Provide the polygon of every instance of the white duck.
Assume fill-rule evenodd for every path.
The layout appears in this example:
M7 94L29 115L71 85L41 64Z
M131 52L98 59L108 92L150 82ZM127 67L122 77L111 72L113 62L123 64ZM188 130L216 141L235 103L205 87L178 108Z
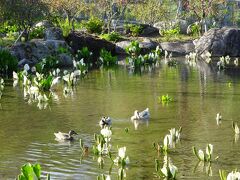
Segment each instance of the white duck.
M99 122L100 127L103 128L105 126L110 126L112 123L112 121L110 117L104 117L106 116L102 117L100 121Z
M56 140L62 141L65 140L71 140L69 141L73 140L73 135L77 135L77 133L75 131L71 130L70 129L69 133L61 133L63 132L54 133L54 134L56 138Z
M150 117L149 108L146 108L144 111L140 112L139 113L136 109L134 112L134 114L131 118L131 120L136 120L145 119L149 119Z

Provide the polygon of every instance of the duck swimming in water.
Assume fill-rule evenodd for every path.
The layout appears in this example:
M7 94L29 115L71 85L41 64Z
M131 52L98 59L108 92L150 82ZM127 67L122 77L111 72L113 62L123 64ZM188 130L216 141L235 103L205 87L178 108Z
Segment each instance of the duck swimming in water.
M103 128L105 126L110 126L112 123L112 121L110 117L104 117L106 116L102 117L99 123L100 127Z
M131 120L135 120L148 119L150 118L150 115L149 108L147 108L141 112L139 112L136 110L135 109L134 114L131 118Z
M74 140L73 135L77 135L77 133L75 131L71 130L70 129L69 133L61 133L63 132L54 133L54 134L56 138L56 140L61 140L59 141L66 140L73 140L73 138Z

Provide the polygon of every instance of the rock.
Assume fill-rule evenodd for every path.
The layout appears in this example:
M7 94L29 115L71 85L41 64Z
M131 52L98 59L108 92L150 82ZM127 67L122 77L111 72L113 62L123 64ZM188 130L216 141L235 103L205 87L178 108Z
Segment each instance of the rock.
M36 63L36 62L30 59L24 59L26 58L23 59L18 62L18 66L19 68L23 68L25 64L28 64L30 67L35 65Z
M58 55L59 65L61 67L72 67L73 66L73 62L72 58L69 54L63 53Z
M61 29L57 27L49 27L51 28L47 28L44 33L44 39L47 40L61 40L65 39L63 37L63 33Z
M142 25L143 27L143 33L142 31L141 36L148 36L159 35L159 29L155 27L148 25Z
M115 44L112 43L103 39L100 39L99 37L89 34L85 32L79 31L74 31L76 32L71 32L67 38L66 39L67 42L74 52L75 53L80 49L84 47L88 47L91 52L93 52L93 55L95 58L98 57L100 52L103 48L110 52L114 54L115 52Z
M157 47L157 43L154 42L147 38L142 39L139 43L141 49L141 53L145 54L146 53L150 52L150 51L155 49ZM121 41L116 43L116 53L119 54L126 54L125 50L127 46L129 46L131 42L130 40L124 40L126 41Z
M207 32L196 42L195 47L196 52L200 55L204 55L205 53L210 52L211 53L213 57L225 56L229 55L230 56L240 56L240 29L236 28L225 27L221 29L217 28L211 29Z
M57 55L60 53L59 50L60 47L65 48L69 50L70 53L72 51L65 41L57 40L46 40L48 41L40 40L31 40L33 41L22 43L24 42L20 42L12 46L10 50L13 55L16 56L19 61L25 60L19 64L21 65L22 63L23 65L26 60L31 61L35 64L41 61L42 59L52 55L53 56ZM68 64L69 60L65 59L67 58L65 56L62 61L63 63L61 64ZM60 56L61 58L63 57L61 56Z
M189 42L166 42L160 43L160 47L165 51L165 50L171 53L172 53L173 56L183 56L190 53L191 52L193 52L195 47L194 46L193 42L191 41L187 41Z
M47 20L43 20L43 21L37 23L32 27L40 27L47 28L54 27L53 23Z

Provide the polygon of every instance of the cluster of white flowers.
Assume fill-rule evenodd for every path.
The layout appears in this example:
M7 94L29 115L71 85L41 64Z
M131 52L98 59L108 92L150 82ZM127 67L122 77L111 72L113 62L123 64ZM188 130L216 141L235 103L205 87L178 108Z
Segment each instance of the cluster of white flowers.
M204 151L200 149L197 151L195 147L193 147L193 152L194 154L200 161L209 162L212 160L213 149L213 145L212 144L208 144L206 148L206 153L204 153Z

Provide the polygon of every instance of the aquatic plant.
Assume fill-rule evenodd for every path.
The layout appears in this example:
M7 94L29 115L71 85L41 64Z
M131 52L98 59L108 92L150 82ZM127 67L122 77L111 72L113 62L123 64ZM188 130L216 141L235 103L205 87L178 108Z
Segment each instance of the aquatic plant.
M219 170L219 175L221 180L239 180L240 178L240 172L239 172L236 170L233 171L227 174L227 172L223 170Z
M176 142L180 140L181 133L182 131L182 127L181 127L177 130L174 128L172 128L169 130L171 138L173 142Z
M116 42L120 40L121 38L122 40L122 36L117 32L112 32L109 34L104 34L100 35L101 38L106 40L109 41Z
M92 62L92 57L93 53L87 48L89 47L83 47L83 48L78 50L75 56L75 60L77 61L81 61L83 58L84 63L88 64L90 67Z
M47 57L42 59L39 63L35 65L36 69L37 72L46 74L53 70L57 68L59 64L59 61L58 61L56 56L47 56Z
M110 175L106 175L102 174L103 175L99 175L97 178L97 180L111 180L111 179Z
M116 65L117 63L117 58L116 56L112 56L111 52L108 51L104 49L101 49L100 54L99 60L101 61L103 65L110 66Z
M157 177L167 179L176 179L177 174L178 170L179 169L175 166L174 166L169 157L165 155L164 157L164 161L163 166L161 169L160 161L157 159L155 159L155 169L156 173L155 173Z
M88 69L86 63L84 63L84 59L83 58L79 61L75 61L77 60L73 59L73 65L75 70L74 73L76 76L81 76L83 77L88 71Z
M199 148L198 152L195 146L192 147L193 151L193 153L200 161L209 162L212 160L213 146L212 144L208 144L206 148L206 153L205 153L200 149Z
M232 127L235 133L235 134L239 134L240 133L239 128L236 122L232 122Z
M159 101L161 101L163 103L167 103L172 101L173 100L167 93L166 95L158 96Z
M0 75L6 76L7 75L12 75L12 72L17 70L18 61L17 61L16 57L15 57L12 55L11 54L8 50L4 49L0 49Z
M41 168L40 164L37 163L32 165L33 164L28 163L24 165L21 168L21 174L18 175L17 179L20 180L26 180L41 179ZM47 174L47 178L45 179L50 180L50 174Z
M102 130L101 128L100 134L101 132L101 136L102 134L105 139L106 144L107 143L110 142L112 134L111 127L109 127L105 126Z
M130 163L129 157L126 155L126 147L120 147L122 148L118 148L118 154L116 158L114 159L114 163L118 165L120 164L122 167L126 167L124 166Z
M138 41L132 41L129 46L127 46L125 50L128 55L130 55L131 59L132 58L136 57L140 55L140 51L141 51L140 45Z

